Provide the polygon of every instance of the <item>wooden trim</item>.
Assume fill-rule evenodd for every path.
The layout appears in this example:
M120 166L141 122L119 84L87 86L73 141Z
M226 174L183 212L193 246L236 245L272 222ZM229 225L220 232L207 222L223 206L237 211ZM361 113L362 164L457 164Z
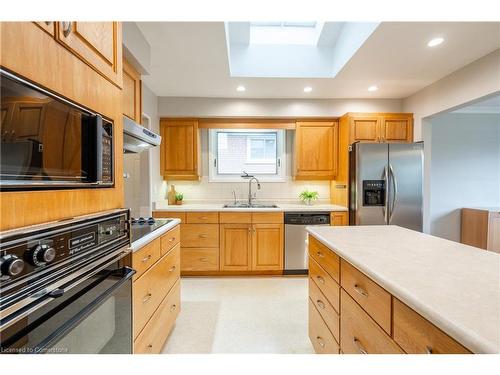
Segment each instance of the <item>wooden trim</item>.
M296 124L294 119L287 120L285 119L259 119L237 118L229 118L225 119L199 119L199 128L214 129L290 129L295 130Z
M269 270L267 271L182 271L180 276L187 277L197 277L216 276L227 277L242 276L240 277L249 276L283 276L283 270L276 271L278 270ZM305 275L301 275L301 277L305 277Z

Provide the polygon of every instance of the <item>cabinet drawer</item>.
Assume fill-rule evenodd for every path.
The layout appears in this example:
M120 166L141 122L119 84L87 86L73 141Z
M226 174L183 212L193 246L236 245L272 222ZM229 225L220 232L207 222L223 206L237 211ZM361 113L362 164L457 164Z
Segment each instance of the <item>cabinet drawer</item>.
M159 308L154 312L153 316L139 335L134 342L134 354L156 354L160 353L180 311L180 280L177 280L177 282L160 304Z
M181 271L217 271L219 268L219 248L181 248Z
M309 252L310 256L322 266L338 284L340 282L339 273L340 266L339 259L338 255L333 252L324 245L312 236L310 235L308 236L309 246Z
M314 281L324 295L333 307L335 309L339 312L339 298L340 288L338 284L329 276L323 268L310 257L309 258L309 274L310 278Z
M412 354L466 354L471 352L417 313L398 300L394 298L393 303L394 315L393 319L394 339L407 353Z
M216 224L182 224L181 229L182 247L219 247L219 226Z
M180 242L180 227L178 224L177 226L173 228L170 230L160 238L161 242L161 254L162 256L168 252L173 247Z
M338 312L331 305L315 283L309 277L309 296L312 302L322 317L324 321L335 338L338 343L340 340L339 328L340 324Z
M201 223L211 224L215 224L219 223L219 213L217 212L190 212L186 213L186 223L190 224Z
M342 259L341 262L341 286L390 336L391 333L391 295L381 287L351 265Z
M134 276L134 280L136 280L160 258L160 239L155 239L155 240L146 245L132 254L132 263L133 267L136 271L136 274Z
M343 290L341 290L341 311L340 315L341 349L345 354L398 354L403 352L397 345L385 332L380 326L375 323L365 311Z
M335 340L334 337L323 320L321 316L316 309L316 308L311 300L309 300L309 337L316 353L319 354L339 354L339 346Z
M272 224L274 223L279 224L283 224L284 222L284 216L282 212L264 213L261 212L255 213L256 212L252 213L252 223L259 224L259 223L268 224Z
M154 218L175 218L180 219L182 223L186 223L186 213L184 212L163 211L153 211L152 213Z
M252 214L249 212L220 212L220 223L235 224L250 224L252 221Z
M164 256L152 267L138 279L133 284L133 306L134 328L134 339L138 335L143 328L145 324L150 318L172 286L180 276L180 245L175 245L177 246Z

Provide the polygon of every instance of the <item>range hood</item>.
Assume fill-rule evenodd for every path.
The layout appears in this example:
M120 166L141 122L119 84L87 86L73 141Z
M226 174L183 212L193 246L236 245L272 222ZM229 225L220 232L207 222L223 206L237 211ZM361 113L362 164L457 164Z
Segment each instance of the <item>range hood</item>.
M125 153L138 153L146 149L160 145L161 141L161 136L140 125L136 123L128 117L124 116L123 119L123 148Z

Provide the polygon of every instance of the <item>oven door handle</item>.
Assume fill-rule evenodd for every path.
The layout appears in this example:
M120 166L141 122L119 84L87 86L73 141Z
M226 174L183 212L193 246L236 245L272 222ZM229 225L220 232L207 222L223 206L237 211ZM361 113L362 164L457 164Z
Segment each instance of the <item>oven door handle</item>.
M114 272L119 271L123 273L122 277L90 303L68 320L60 327L47 337L40 343L36 345L36 354L40 354L46 352L46 348L49 346L56 340L69 331L96 309L110 296L125 283L131 279L136 272L135 270L129 267L124 267Z

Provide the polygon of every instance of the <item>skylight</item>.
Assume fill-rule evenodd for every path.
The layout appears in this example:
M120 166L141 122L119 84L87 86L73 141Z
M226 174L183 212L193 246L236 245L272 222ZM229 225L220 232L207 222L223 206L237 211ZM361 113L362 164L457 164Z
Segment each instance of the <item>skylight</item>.
M250 44L259 45L316 45L320 36L323 25L321 22L250 22Z

